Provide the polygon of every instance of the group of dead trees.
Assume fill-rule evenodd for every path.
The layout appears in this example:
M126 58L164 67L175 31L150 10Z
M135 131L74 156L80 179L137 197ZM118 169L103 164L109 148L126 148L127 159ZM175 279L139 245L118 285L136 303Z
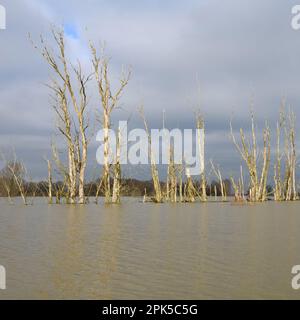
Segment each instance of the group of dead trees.
M57 128L62 137L65 144L63 156L56 144L52 142L52 160L46 159L48 171L47 193L49 204L53 203L54 197L57 204L63 199L70 204L84 204L88 201L86 191L86 170L88 162L89 135L88 131L90 126L88 108L89 102L88 91L90 82L95 81L98 93L98 104L102 114L101 122L104 135L103 169L97 186L96 199L103 193L106 203L120 203L121 195L121 170L120 157L121 135L120 127L118 131L115 158L111 165L111 149L109 137L109 131L111 127L111 115L118 105L121 97L130 80L130 71L123 71L115 91L112 90L109 68L109 60L102 51L99 53L96 47L90 42L90 60L91 72L86 75L80 62L73 64L68 57L64 35L63 31L52 29L55 48L51 48L42 36L38 45L34 45L49 66L52 72L52 82L48 85L52 92L53 108L57 116ZM256 134L256 128L253 112L251 116L251 125L250 136L248 140L243 129L240 129L240 142L236 138L231 124L231 137L234 144L244 162L249 178L248 192L244 182L243 166L241 166L240 176L237 182L232 176L231 181L236 201L262 202L267 200L272 193L276 201L298 200L296 180L297 159L296 155L295 116L291 110L288 114L282 109L277 126L277 137L276 160L274 164L274 189L271 193L267 186L271 163L271 135L270 128L266 123L262 136L262 150L260 150ZM198 135L197 143L200 151L201 172L199 172L200 182L196 183L191 176L189 167L182 164L175 164L173 146L170 147L170 157L167 172L167 179L164 189L159 177L159 173L151 147L151 136L143 109L139 112L143 120L148 139L150 162L154 193L148 198L146 189L144 200L159 203L166 201L171 202L194 202L198 199L203 202L207 201L207 190L204 146L205 140L204 122L202 116L196 115L196 129L203 131L203 136ZM10 200L16 194L20 195L27 205L27 190L25 182L26 169L23 164L15 160L6 162L6 166L1 173L2 186ZM211 161L211 168L214 175L217 179L219 188L215 186L213 191L215 195L220 194L223 201L227 201L228 192L219 167ZM54 171L59 174L62 183L53 188Z
M201 168L199 174L201 178L200 185L194 182L191 176L189 167L182 163L175 163L174 158L174 146L170 142L169 157L169 161L167 169L167 179L165 185L164 183L165 188L162 187L162 183L160 182L159 173L155 159L155 154L153 153L151 136L146 119L143 108L139 108L139 112L144 124L145 129L148 137L148 152L150 160L151 174L153 183L154 193L152 197L147 196L147 191L145 189L144 202L151 201L158 203L167 202L175 203L178 202L194 202L198 199L203 202L207 201L207 195L206 188L207 190L204 162L204 138L205 140L204 123L203 118L199 115L196 116L197 132L197 141L200 159L199 160ZM203 135L199 135L202 129Z
M289 201L298 199L298 194L296 182L296 168L297 164L295 134L295 116L292 111L286 112L284 106L280 113L280 118L277 124L277 136L276 159L274 165L274 188L268 188L268 184L271 160L271 134L269 125L266 123L262 136L262 150L259 149L256 132L256 128L253 111L251 114L251 130L250 139L247 139L243 129L240 129L240 142L237 141L233 132L232 124L230 125L231 131L231 138L245 164L249 178L249 188L246 196L243 174L243 168L241 165L240 177L237 182L232 177L231 179L234 191L235 199L237 201L262 202L267 200L269 196L274 196L274 201ZM281 149L281 143L283 139L284 150Z
M104 161L102 177L99 183L98 193L104 190L105 202L110 203L120 203L120 192L121 166L117 158L113 167L113 187L111 191L111 171L112 167L109 161L110 152L109 137L109 130L111 126L111 113L117 106L121 96L130 79L130 72L123 72L121 77L119 86L113 95L109 75L109 60L102 50L100 55L95 46L90 42L91 70L90 74L86 75L79 60L74 65L68 57L64 35L63 31L52 29L52 34L56 49L51 48L41 36L40 44L33 46L38 50L49 66L53 73L52 82L48 85L52 92L53 105L58 121L57 127L64 140L67 151L65 156L67 160L63 161L58 147L52 142L52 160L46 159L48 170L48 193L49 203L53 203L53 198L62 199L71 204L83 204L87 202L87 196L85 192L86 169L88 161L88 150L89 140L88 131L89 127L88 108L89 101L88 88L90 82L95 81L98 89L99 97L99 108L102 112L102 128L104 132ZM63 182L63 188L54 194L52 189L53 177L53 163Z
M28 196L29 191L34 191L30 189L31 185L27 181L28 177L27 172L25 165L21 162L16 160L16 157L12 160L6 160L3 155L2 160L4 163L4 168L0 172L0 182L1 194L6 196L11 204L13 201L13 197L21 197L24 204L27 205L28 203L28 199L27 194Z
M34 182L29 174L27 169L23 161L17 159L17 154L13 151L8 151L5 153L1 151L0 154L0 163L2 163L3 167L0 171L0 197L6 197L11 205L14 203L15 198L20 198L22 202L26 205L33 204L34 198L38 196L45 196L45 186L44 182Z

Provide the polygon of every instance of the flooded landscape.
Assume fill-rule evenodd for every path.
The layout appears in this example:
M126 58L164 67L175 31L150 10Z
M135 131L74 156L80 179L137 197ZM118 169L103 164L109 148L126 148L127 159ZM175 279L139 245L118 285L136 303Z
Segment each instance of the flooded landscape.
M6 268L7 278L7 289L0 291L0 299L234 299L289 299L300 299L300 292L293 290L291 286L291 267L300 263L300 202L281 203L271 202L254 205L240 205L228 203L144 204L139 199L128 198L119 205L108 206L91 204L85 206L45 205L42 200L36 202L34 206L10 205L3 199L0 205L0 264Z

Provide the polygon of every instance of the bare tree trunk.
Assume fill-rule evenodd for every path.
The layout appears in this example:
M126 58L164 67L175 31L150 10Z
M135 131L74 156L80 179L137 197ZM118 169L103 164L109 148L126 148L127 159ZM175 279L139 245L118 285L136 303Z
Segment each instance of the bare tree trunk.
M290 112L289 117L289 124L290 136L291 162L290 161L291 170L290 168L291 174L291 188L292 192L291 199L292 200L294 201L298 199L298 197L296 185L296 165L297 157L296 153L295 136L295 116L293 112Z
M240 178L241 186L240 191L241 197L244 201L245 199L245 194L244 181L243 172L243 168L241 164L240 169Z
M235 201L238 202L244 201L244 199L242 195L242 193L240 185L237 185L233 178L234 177L231 177L231 181L234 191Z
M211 159L211 165L212 169L219 181L220 189L222 200L223 201L227 201L226 193L222 177L219 167L217 170L215 167Z
M122 201L120 201L121 181L121 166L120 162L121 144L121 132L119 127L118 134L116 149L116 160L114 166L114 176L113 193L112 202L118 204Z
M280 120L278 124L277 122L277 137L276 156L276 162L274 166L274 186L275 184L274 193L274 200L277 201L282 201L283 199L283 194L281 176L281 157L282 159L280 148L281 128L282 130L283 121L282 112L280 115Z
M187 178L185 194L185 201L188 202L195 202L195 197L196 193L190 173L189 168L186 168L186 174Z
M147 201L147 191L145 187L144 192L143 203L146 203Z
M165 200L168 201L170 200L170 165L169 163L167 170L167 176L166 187L166 191Z
M48 203L51 204L53 203L52 188L52 166L50 160L45 160L47 161L48 173Z
M207 202L206 185L205 166L205 129L204 122L203 118L199 115L197 117L197 121L198 141L198 145L200 157L200 164L202 169L203 167L203 170L200 175L201 177L201 201L205 202L206 200ZM201 137L200 132L203 131L203 138L201 141Z
M174 161L174 148L172 145L170 148L170 156L168 170L168 183L167 181L168 187L168 199L172 202L174 203L177 202L177 182L176 169Z
M163 202L163 197L162 193L161 188L158 171L156 166L155 159L152 149L152 145L151 136L148 127L146 119L144 113L143 107L139 108L139 112L144 122L145 129L147 133L148 137L148 145L150 158L151 166L151 171L154 188L155 193L154 202L159 203Z
M215 184L214 189L215 202L216 200L217 202L217 187Z
M270 131L268 127L267 127L264 132L264 138L263 165L261 177L258 190L258 197L259 201L266 201L267 196L266 191L268 174L270 162L270 154L271 150L270 145Z
M110 153L109 138L109 131L110 125L109 116L105 110L104 111L104 139L104 159L103 172L104 190L105 202L110 204L111 200L110 179L110 170L109 157Z
M110 157L109 135L110 123L111 123L110 119L112 111L116 108L118 104L122 94L125 88L128 84L130 79L131 73L130 71L126 72L122 70L122 75L120 81L119 87L114 94L112 94L111 85L109 79L109 73L108 69L109 59L103 55L99 56L95 47L91 42L90 47L92 55L92 61L100 98L101 102L101 106L103 111L103 119L104 141L104 155L103 176L103 180L105 199L106 204L111 202L110 174L109 155Z
M79 164L78 163L79 181L78 189L79 195L79 201L78 199L79 204L85 204L86 202L86 197L84 188L85 186L85 174L87 163L87 158L88 144L85 132L83 131L85 131L82 127L81 132L82 130L81 137L81 146L82 144L81 158Z
M178 165L179 182L179 200L182 204L183 200L183 189L182 172L183 171L182 164L180 165Z
M102 177L99 182L97 188L95 198L95 203L98 204L98 201L100 193L103 183L103 177Z

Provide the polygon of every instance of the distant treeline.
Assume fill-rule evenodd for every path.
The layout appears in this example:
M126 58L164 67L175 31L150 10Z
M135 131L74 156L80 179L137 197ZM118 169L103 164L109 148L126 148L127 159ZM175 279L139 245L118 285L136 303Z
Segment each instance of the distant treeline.
M17 197L21 196L20 189L17 181L21 179L25 194L29 197L48 197L48 190L49 188L48 181L32 182L28 182L22 178L22 172L20 164L14 164L15 170L14 174L18 176L17 178L12 174L10 169L6 167L0 171L0 196L3 197ZM128 178L126 179L122 179L121 188L121 196L132 196L137 197L146 195L150 196L154 196L155 192L152 180L146 181ZM104 190L102 189L98 192L100 180L96 180L96 181L85 183L85 194L89 197L104 196ZM221 190L220 183L214 180L209 183L206 183L206 192L208 196L221 196ZM67 189L63 182L60 181L52 183L52 189L54 195L63 189ZM227 195L233 195L233 191L231 182L228 178L223 181ZM201 185L201 181L194 181L195 189L200 189ZM167 187L166 182L160 182L161 188L166 189Z

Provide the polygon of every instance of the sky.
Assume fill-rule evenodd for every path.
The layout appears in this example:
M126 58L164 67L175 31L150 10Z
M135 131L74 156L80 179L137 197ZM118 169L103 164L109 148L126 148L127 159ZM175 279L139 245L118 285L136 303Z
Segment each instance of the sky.
M241 160L229 137L229 123L231 118L236 131L242 126L247 132L249 128L250 100L254 100L254 110L257 121L257 132L260 133L266 120L272 129L276 123L281 99L285 97L288 105L292 106L299 120L300 89L300 32L291 28L292 8L298 2L287 0L163 0L88 0L84 1L32 0L0 0L0 4L6 8L7 20L7 30L0 30L0 149L14 148L19 158L24 160L33 179L43 179L46 175L46 165L42 157L49 156L51 139L60 139L55 126L55 119L47 86L51 73L47 65L34 49L28 38L28 32L37 42L41 33L51 45L50 25L63 26L67 38L69 58L73 61L80 58L88 73L90 56L87 46L89 39L100 46L105 41L106 53L111 57L110 66L113 85L117 83L122 66L130 66L132 70L132 79L121 100L121 109L116 111L114 121L130 119L132 127L143 127L136 110L142 103L151 127L158 128L162 125L162 113L165 109L167 128L194 128L194 112L200 108L206 122L206 162L211 159L220 166L227 176L238 172ZM101 108L96 90L88 92L91 99L90 116L95 132L100 125L95 119ZM96 142L93 137L90 150L90 168L94 167ZM136 177L148 176L141 169L133 171ZM276 143L273 135L272 144Z

